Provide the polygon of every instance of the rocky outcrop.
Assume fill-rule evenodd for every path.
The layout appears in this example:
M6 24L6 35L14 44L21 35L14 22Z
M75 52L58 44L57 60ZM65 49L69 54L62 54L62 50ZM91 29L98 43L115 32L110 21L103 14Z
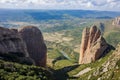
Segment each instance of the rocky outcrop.
M4 57L4 60L15 61L15 62L26 63L27 61L28 65L30 62L30 64L36 62L34 63L38 66L46 66L46 51L47 51L45 43L44 45L43 37L41 32L38 28L31 26L26 26L28 27L24 27L18 30L16 29L11 29L0 27L0 59L3 59Z
M111 54L113 55L110 55L109 59L103 64L102 65L101 69L103 66L103 72L108 72L106 71L111 70L118 67L115 65L120 65L119 62L120 64L120 44L118 44L116 50Z
M108 47L108 45L105 40L101 35L101 33L99 29L95 26L94 26L90 28L86 28L83 30L82 37L81 45L80 52L79 64L81 64L90 63L98 59L103 55L105 51Z
M25 26L27 27L23 27L19 29L19 32L25 42L27 46L27 50L30 56L35 62L36 65L39 66L46 66L46 57L47 49L45 44L43 38L41 31L36 27L32 26Z
M12 53L24 53L22 54L26 57L29 57L29 54L28 54L26 46L20 35L19 35L17 30L15 29L9 29L1 27L0 28L0 52L1 54Z
M113 20L112 25L120 26L120 17L117 17Z
M25 64L33 64L33 60L29 57L29 55L27 51L27 48L25 43L21 37L16 29L11 29L0 27L0 59L7 60L8 61L12 61Z
M120 79L119 76L115 76L115 75L119 75L120 71L120 45L119 43L115 51L112 51L114 52L110 55L109 56L107 60L103 63L97 67L97 68L92 74L93 76L91 77L99 77L100 80L106 80L104 79L108 80L112 79L111 80L113 79L118 80Z

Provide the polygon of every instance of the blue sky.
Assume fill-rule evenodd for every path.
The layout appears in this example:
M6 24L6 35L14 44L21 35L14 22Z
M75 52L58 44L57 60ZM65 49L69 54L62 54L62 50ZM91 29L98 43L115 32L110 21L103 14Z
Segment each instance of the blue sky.
M20 9L78 9L93 10L98 10L113 11L120 11L120 0L0 0L0 8L5 8Z

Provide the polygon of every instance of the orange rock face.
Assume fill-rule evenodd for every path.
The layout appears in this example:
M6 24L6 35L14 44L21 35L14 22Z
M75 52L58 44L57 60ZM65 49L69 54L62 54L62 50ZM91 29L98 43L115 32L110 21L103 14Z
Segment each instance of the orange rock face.
M99 29L95 26L94 26L90 28L86 28L83 30L82 37L81 46L80 51L79 64L91 63L92 62L100 58L105 50L107 49L108 45L105 40L101 35L101 33Z
M35 61L35 65L40 66L41 66L45 67L46 65L46 57L47 49L45 44L43 38L41 31L36 27L32 26L28 26L24 27L20 29L19 28L19 33L20 33L27 46L27 50L31 58Z

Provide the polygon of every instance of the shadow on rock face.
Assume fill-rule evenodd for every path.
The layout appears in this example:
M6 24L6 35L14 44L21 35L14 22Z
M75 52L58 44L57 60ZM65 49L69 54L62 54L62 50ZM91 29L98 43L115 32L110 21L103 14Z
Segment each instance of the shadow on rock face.
M37 66L41 66L45 67L46 65L46 57L47 49L45 44L43 38L41 31L36 27L32 26L24 26L26 27L22 27L22 28L18 30L20 34L25 42L27 46L27 50L31 58L35 61L35 65Z

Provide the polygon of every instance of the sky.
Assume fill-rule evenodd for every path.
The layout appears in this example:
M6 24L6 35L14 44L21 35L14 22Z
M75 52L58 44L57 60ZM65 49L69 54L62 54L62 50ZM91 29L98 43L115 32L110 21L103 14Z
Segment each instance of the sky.
M77 9L90 10L95 10L110 11L120 11L120 0L0 0L0 8L4 8L19 9L75 9L79 10Z

